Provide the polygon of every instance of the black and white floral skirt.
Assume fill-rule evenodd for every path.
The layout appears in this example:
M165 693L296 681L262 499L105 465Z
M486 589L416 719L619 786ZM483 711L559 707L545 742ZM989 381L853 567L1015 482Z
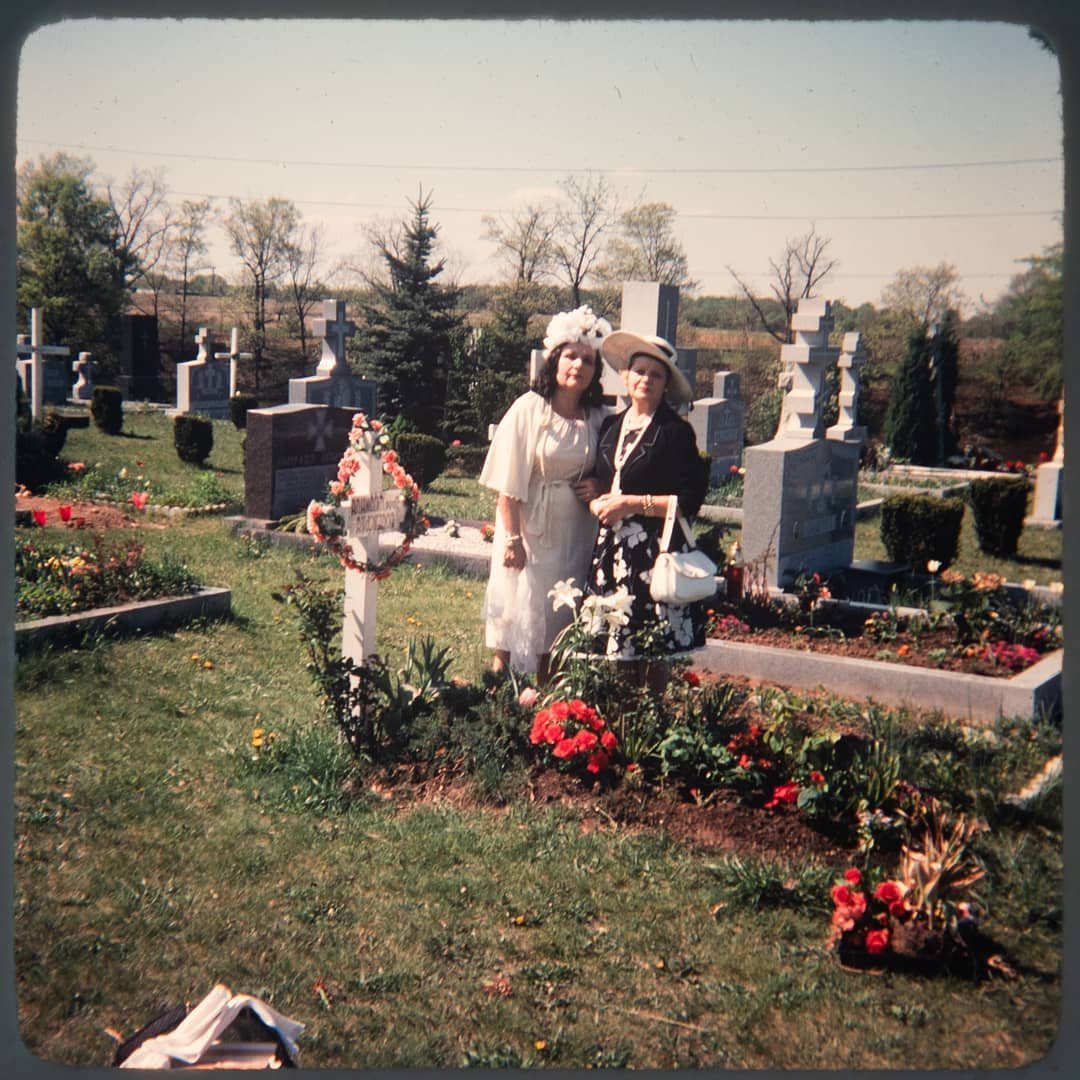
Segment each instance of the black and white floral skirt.
M659 551L663 520L632 516L625 519L614 529L600 527L590 568L585 603L592 597L623 601L607 609L601 604L595 609L594 628L597 632L596 652L611 660L634 660L640 657L635 638L653 627L660 638L652 643L661 653L678 654L702 647L705 641L706 601L677 606L657 603L650 595L652 569ZM677 527L670 550L690 550Z

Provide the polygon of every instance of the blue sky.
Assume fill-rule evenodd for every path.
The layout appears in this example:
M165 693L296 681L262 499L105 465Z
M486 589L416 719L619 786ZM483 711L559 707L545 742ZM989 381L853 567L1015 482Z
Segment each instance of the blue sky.
M557 181L570 173L603 172L626 205L639 198L669 202L678 210L677 230L703 294L733 294L730 266L762 291L786 240L816 225L839 263L827 294L850 303L879 300L881 288L904 266L956 265L971 304L998 296L1025 258L1060 240L1063 197L1062 128L1058 62L1018 25L967 22L503 21L147 20L71 20L38 29L24 44L18 82L18 160L62 149L93 158L100 176L121 180L132 166L161 169L173 201L209 194L222 209L229 198L292 198L308 222L324 222L332 255L355 258L365 252L364 223L403 217L420 186L433 192L433 214L452 267L462 281L494 280L498 271L480 219L558 192ZM212 260L220 272L236 272L220 231L210 230Z

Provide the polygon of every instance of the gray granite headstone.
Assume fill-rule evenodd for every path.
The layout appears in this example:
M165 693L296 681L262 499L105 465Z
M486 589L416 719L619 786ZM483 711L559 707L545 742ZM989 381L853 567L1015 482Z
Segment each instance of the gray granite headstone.
M686 349L676 345L678 318L679 286L642 281L628 281L623 283L620 316L620 329L647 336L659 336L677 348L676 365L686 377L691 388L696 386L697 349ZM677 410L683 414L687 412L688 406L682 404Z
M199 347L197 358L177 365L177 413L196 413L215 419L228 418L229 364L212 359L213 348L210 333L207 327L200 327L195 339Z
M711 458L710 483L714 487L725 481L733 467L737 468L742 465L746 405L739 395L737 373L722 371L713 375L714 397L697 400L687 418L695 432L699 449Z
M244 455L245 515L253 519L274 520L304 509L311 500L325 498L328 483L336 477L338 465L346 448L355 410L322 405L288 404L248 411Z
M346 307L344 300L323 299L322 316L312 322L313 335L321 339L320 359L313 376L289 379L289 404L319 404L338 407L358 408L373 417L377 412L377 384L372 380L362 378L353 374L346 357L346 339L355 335L356 324L345 317Z

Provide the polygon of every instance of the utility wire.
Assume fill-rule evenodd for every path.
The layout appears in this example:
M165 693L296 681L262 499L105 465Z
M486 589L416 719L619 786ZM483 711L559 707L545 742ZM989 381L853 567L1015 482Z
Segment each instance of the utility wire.
M22 143L33 145L44 145L91 152L128 154L138 157L160 157L248 164L389 170L433 170L453 172L529 173L600 173L610 175L625 171L635 174L706 174L711 175L768 174L911 171L1061 164L1062 157L1046 157L959 162L855 165L764 167L610 167L603 169L584 168L579 165L572 167L497 165L461 165L426 163L400 164L369 162L315 161L294 159L245 157L142 150L124 147L61 143L23 138Z

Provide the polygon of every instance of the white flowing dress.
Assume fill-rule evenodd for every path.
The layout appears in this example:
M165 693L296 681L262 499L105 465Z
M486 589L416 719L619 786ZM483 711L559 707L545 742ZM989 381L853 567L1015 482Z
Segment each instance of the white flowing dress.
M584 587L599 524L570 486L589 473L593 467L603 409L592 409L585 420L568 420L558 415L541 395L531 391L514 401L499 424L479 479L481 483L522 503L521 526L527 565L520 572L503 566L506 531L497 513L490 574L483 607L487 647L509 652L511 667L520 672L536 672L538 655L549 653L552 643L573 616L566 606L555 612L548 594L556 581L572 578L579 589Z

